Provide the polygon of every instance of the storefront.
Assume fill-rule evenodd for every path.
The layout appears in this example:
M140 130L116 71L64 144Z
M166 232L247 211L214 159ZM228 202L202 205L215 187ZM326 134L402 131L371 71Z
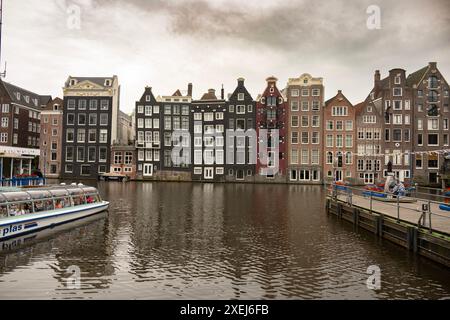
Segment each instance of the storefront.
M30 176L35 168L38 158L40 155L40 150L38 149L20 148L4 146L0 146L0 180L11 179L15 177L26 176Z

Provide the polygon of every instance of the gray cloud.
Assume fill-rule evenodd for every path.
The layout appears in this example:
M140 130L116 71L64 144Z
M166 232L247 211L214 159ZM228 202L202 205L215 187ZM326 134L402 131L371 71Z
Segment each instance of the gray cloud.
M450 45L447 38L450 33L450 1L442 0L365 0L359 1L337 0L308 1L304 0L268 1L246 0L169 0L48 0L44 7L41 0L16 0L6 2L4 56L9 66L8 80L43 93L50 92L55 95L61 95L60 89L68 75L118 75L122 85L122 108L130 112L145 85L152 85L158 94L172 93L177 87L184 88L187 82L193 82L198 96L209 87L218 87L224 82L227 91L233 91L237 77L244 76L248 87L254 96L263 90L265 77L274 73L279 79L282 87L288 78L307 72L325 79L327 99L340 89L355 103L364 98L371 88L373 70L380 69L385 75L390 68L401 67L411 73L431 61L436 61L444 75L450 76ZM67 30L67 7L72 3L81 8L81 30ZM381 30L368 30L366 8L373 3L381 8ZM26 13L26 19L16 19Z

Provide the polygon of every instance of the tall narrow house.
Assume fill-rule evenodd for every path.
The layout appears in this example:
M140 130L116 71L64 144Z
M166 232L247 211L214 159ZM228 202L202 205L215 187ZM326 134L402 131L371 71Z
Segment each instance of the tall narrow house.
M52 178L59 178L61 173L62 147L63 115L63 100L59 98L55 98L48 103L45 108L42 109L41 116L40 145L41 154L40 159L40 168L45 177Z
M288 81L286 90L290 117L288 123L288 129L287 146L289 155L288 164L289 176L288 181L292 183L322 183L323 141L322 133L323 123L324 89L322 78L316 78L306 73L297 78L292 78Z
M222 89L220 98L217 97L214 89L210 89L204 94L200 100L193 100L191 109L193 114L191 125L191 143L193 152L192 156L192 179L195 181L223 181L225 178L225 124L226 102L224 98L224 90Z
M449 107L449 85L437 67L437 62L430 62L428 65L413 73L408 76L407 81L408 85L413 88L414 102L414 116L413 120L414 124L414 133L412 141L415 147L414 159L412 159L412 164L414 168L414 181L422 184L437 185L441 183L440 178L446 179L450 178L449 136L449 120L450 116Z
M160 104L153 95L151 87L146 87L139 101L136 102L135 118L136 124L136 137L137 159L137 178L142 179L156 179L159 171L161 168L161 155L162 115L160 109Z
M226 141L226 149L227 153L226 162L226 181L245 181L249 182L254 180L256 165L256 148L257 140L255 127L256 119L256 103L246 88L242 77L237 80L237 86L235 90L229 97L227 102L226 125L227 136Z
M161 179L171 181L189 181L191 177L191 164L190 166L191 154L190 146L191 141L189 133L192 115L191 111L192 93L192 84L188 84L187 94L183 95L179 89L170 96L163 96L159 98L162 108L163 115L162 130L162 137L163 143L161 148L162 152L161 159L162 159L161 168Z
M111 145L115 143L118 138L119 101L120 93L120 88L117 76L107 77L75 77L69 76L63 89L64 95L64 108L62 142L62 177L68 179L97 179L99 174L109 172L111 163Z
M356 128L355 124L356 120L356 109L350 101L345 96L340 89L336 96L326 101L324 111L324 119L325 127L324 136L325 142L324 151L323 168L328 182L346 182L353 183L356 181L355 158L356 144L355 142Z
M258 139L258 159L256 169L258 174L255 178L256 181L269 182L285 182L287 170L287 134L289 114L286 101L276 84L278 79L272 76L266 79L267 85L262 95L258 96L256 107L256 127ZM267 143L260 143L265 140Z

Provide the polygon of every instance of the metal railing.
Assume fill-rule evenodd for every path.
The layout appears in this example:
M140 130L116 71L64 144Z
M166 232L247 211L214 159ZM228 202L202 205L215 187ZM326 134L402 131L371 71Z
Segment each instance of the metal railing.
M355 196L368 200L367 208L363 206L371 212L377 212L394 218L398 221L402 220L410 223L414 223L418 228L426 228L430 233L433 231L439 231L449 233L448 230L444 231L432 227L438 225L437 218L441 223L447 224L450 230L450 196L431 194L417 191L417 188L410 189L404 196L398 196L381 191L338 184L326 184L327 191L327 195L333 199L346 202L350 206L356 205ZM415 214L413 221L405 217L407 213L411 213ZM382 208L376 208L382 204ZM431 196L437 199L431 199ZM391 212L382 212L387 210Z
M0 186L3 187L11 187L30 186L35 186L44 185L45 183L45 178L39 177L22 177L18 178L14 177L10 179L0 179Z

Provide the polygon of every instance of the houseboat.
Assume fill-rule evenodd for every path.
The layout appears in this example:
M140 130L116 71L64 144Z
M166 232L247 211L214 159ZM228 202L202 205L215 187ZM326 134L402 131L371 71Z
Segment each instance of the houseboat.
M69 186L60 185L38 188L13 188L0 190L0 241L26 234L35 232L42 229L49 228L97 214L108 209L109 202L102 200L96 188L82 185L73 185Z

